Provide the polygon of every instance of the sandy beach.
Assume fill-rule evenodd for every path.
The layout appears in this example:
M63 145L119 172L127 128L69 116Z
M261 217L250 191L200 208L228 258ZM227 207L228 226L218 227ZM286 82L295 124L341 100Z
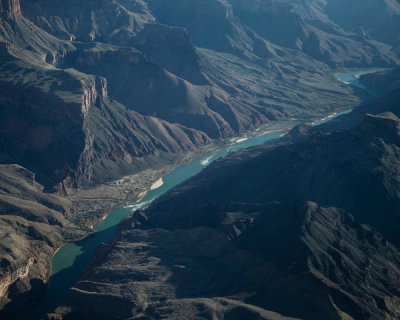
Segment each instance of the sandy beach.
M152 185L150 189L153 190L154 190L162 186L163 184L163 179L161 178L159 179Z

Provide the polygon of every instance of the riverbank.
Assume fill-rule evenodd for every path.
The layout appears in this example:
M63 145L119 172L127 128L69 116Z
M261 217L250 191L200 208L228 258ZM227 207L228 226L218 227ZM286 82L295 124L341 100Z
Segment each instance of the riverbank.
M151 186L150 190L154 190L162 186L163 184L163 179L161 178L159 179Z
M164 186L164 182L163 178L180 166L188 163L200 155L211 154L200 160L200 164L203 168L207 166L216 159L214 153L225 148L225 155L234 149L232 145L237 144L239 148L247 146L248 140L260 137L270 134L280 134L285 133L300 123L309 123L313 126L317 126L330 121L340 116L351 112L353 108L344 109L342 108L321 118L296 120L292 119L271 122L256 129L250 132L245 135L241 134L233 138L217 140L208 145L178 157L174 164L168 165L159 170L149 170L130 176L126 176L119 180L89 191L84 191L98 196L89 200L90 207L93 209L93 202L96 202L95 208L97 215L91 209L92 221L91 228L100 222L105 220L112 211L120 207L128 207L135 208L147 195L151 191L156 190ZM359 81L359 77L363 74L377 72L383 70L382 68L371 68L367 69L347 69L343 72L336 72L335 77L336 81L343 81L343 77L351 76L354 81ZM98 198L99 194L115 194L116 190L118 195L125 194L125 196L119 199L111 206L106 207L98 217L100 209L98 205L99 200L105 200ZM80 204L83 199L82 194L78 198ZM358 82L353 82L349 85L357 86ZM261 143L258 140L256 144ZM131 186L134 186L134 191ZM99 192L100 188L103 191Z
M82 272L94 254L97 248L101 243L108 242L112 237L118 224L135 210L140 208L144 208L156 199L186 180L200 172L212 162L234 150L262 144L266 142L277 140L286 133L269 133L266 135L261 135L255 132L244 141L233 143L226 141L219 141L208 147L202 154L197 151L183 157L179 162L183 163L170 172L162 178L163 183L157 183L160 187L151 189L159 178L152 181L152 184L148 183L149 190L140 202L133 205L126 205L111 211L106 216L102 216L98 223L94 224L93 228L96 232L78 242L71 242L62 246L54 257L52 264L53 273L48 283L48 287L45 298L41 302L39 306L35 309L34 315L38 318L53 310L63 298L67 292L69 288L73 286L79 278ZM280 127L288 129L287 123L282 123Z
M157 170L150 171L144 174L129 178L125 177L118 181L102 186L90 191L97 196L89 199L87 204L113 200L110 196L115 191L119 196L118 201L123 201L123 205L119 207L114 206L115 210L101 210L101 206L96 203L97 221L92 228L97 232L77 243L69 243L65 245L58 251L53 260L53 274L49 282L49 288L45 298L42 302L39 313L44 314L52 310L63 297L69 288L73 286L88 263L99 245L110 240L113 235L118 224L136 209L147 207L153 201L181 183L200 172L212 162L226 155L234 150L258 145L281 138L292 128L299 123L314 123L314 125L329 121L344 112L350 112L350 109L342 111L338 107L339 111L332 113L332 109L327 116L315 119L292 119L273 122L258 128L245 136L241 135L237 137L215 141L209 145L187 154L181 155L174 164ZM82 194L74 200L81 202L84 198ZM107 194L107 198L100 198L100 194ZM92 208L88 211L96 214ZM119 194L122 190L123 197Z
M249 146L248 139L255 139L254 143L259 144L264 135L285 133L300 123L311 123L314 127L327 122L341 115L351 112L353 108L342 110L340 109L321 118L311 118L298 120L292 119L271 122L256 129L250 132L245 135L241 134L235 137L226 139L216 140L209 144L190 152L184 154L176 155L176 159L168 164L159 169L148 169L136 174L126 176L116 181L104 184L92 189L77 191L68 198L74 203L78 213L76 216L80 219L79 223L93 230L95 225L105 220L113 210L123 207L128 207L135 208L147 195L151 191L156 190L164 186L164 182L163 178L181 166L191 162L194 159L202 155L210 154L200 161L200 166L205 167L216 159L215 152L225 149L224 155L235 149L232 145L237 144L239 149ZM343 81L340 76L351 74L356 81L362 74L376 72L383 69L372 68L363 70L355 69L335 73L335 77L336 81Z
M387 70L387 68L367 68L362 70L358 69L347 69L334 73L335 78L345 84L350 85L361 88L365 90L368 89L359 81L361 76L367 74L374 73L382 71Z
M70 218L76 223L84 227L91 229L97 223L106 217L109 212L116 208L131 204L136 203L142 198L156 180L161 178L175 167L174 165L169 165L161 169L147 169L135 174L126 176L115 181L99 185L93 188L84 190L76 190L67 198L73 203L74 213Z

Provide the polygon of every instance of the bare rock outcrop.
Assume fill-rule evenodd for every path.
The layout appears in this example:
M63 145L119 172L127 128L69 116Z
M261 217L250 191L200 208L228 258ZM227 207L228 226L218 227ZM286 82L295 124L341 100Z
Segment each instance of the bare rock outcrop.
M12 16L21 14L20 0L1 0L0 3L0 14L3 16L11 17Z
M57 196L44 193L43 186L36 181L34 173L18 165L0 165L0 172L0 276L0 303L3 310L2 317L8 317L15 314L22 303L34 303L39 300L44 291L51 267L51 260L54 253L65 239L73 239L84 235L83 230L68 221L68 216L72 214L72 204L67 200Z
M400 266L399 236L400 204L400 126L398 100L394 100L394 107L381 114L365 115L363 122L351 130L327 134L315 133L310 136L302 135L293 143L262 146L237 152L215 162L204 171L156 201L146 210L136 212L122 223L112 241L100 247L77 285L70 290L67 298L55 313L61 319L95 319L101 315L104 319L139 317L153 319L164 318L186 318L207 319L214 318L278 319L286 317L297 319L398 319L400 312Z

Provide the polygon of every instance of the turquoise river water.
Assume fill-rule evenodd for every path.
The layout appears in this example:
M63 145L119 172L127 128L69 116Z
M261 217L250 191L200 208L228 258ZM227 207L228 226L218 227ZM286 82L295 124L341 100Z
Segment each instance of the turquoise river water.
M286 132L274 132L268 131L268 125L253 135L243 138L234 140L228 145L212 151L207 152L185 164L177 168L162 179L163 183L159 188L148 191L144 198L137 204L116 209L109 213L104 220L101 221L94 226L95 233L81 241L68 243L61 247L53 257L52 266L53 273L48 283L48 287L44 298L36 308L32 315L32 319L39 319L47 313L51 312L62 300L65 296L69 288L75 285L87 265L90 261L99 245L111 239L115 232L117 225L126 217L135 210L146 207L153 201L173 188L202 171L206 167L215 160L224 156L233 150L255 146L267 143L278 139L286 134ZM347 84L361 88L363 88L362 84L358 81L358 76L364 73L371 72L369 68L364 70L348 71L336 74L337 79ZM320 125L329 121L341 115L351 112L351 109L341 112L335 113L317 121L313 122L314 126Z

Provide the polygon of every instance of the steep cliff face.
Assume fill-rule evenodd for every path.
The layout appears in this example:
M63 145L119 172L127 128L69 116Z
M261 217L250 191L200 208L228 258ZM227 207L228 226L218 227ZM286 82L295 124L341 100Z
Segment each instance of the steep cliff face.
M362 3L353 2L349 3L341 0L339 1L327 1L325 10L330 19L345 29L368 38L376 39L384 43L397 47L399 46L400 42L398 35L398 31L400 27L400 5L398 1L392 0L378 1L380 0L369 0ZM347 10L343 11L342 7L348 3ZM373 28L372 25L379 25L381 28ZM366 20L363 16L368 17Z
M78 227L68 222L67 217L71 214L72 204L67 200L56 196L43 193L43 186L36 182L36 174L18 165L0 165L0 208L1 212L0 219L0 304L2 309L6 305L1 317L10 318L15 316L17 308L23 303L31 304L39 299L44 290L44 285L49 275L51 259L53 254L65 238L72 239L83 234Z
M98 76L85 74L71 68L65 69L58 66L77 49L73 44L50 35L28 20L17 10L12 10L11 3L2 1L2 10L8 10L0 19L1 58L0 63L0 162L10 164L0 168L1 184L0 206L2 231L0 244L1 270L1 317L13 318L19 313L21 305L31 305L41 297L49 275L52 256L56 250L65 240L84 235L88 230L82 230L68 221L79 221L72 205L69 201L43 192L43 188L35 180L39 181L47 191L56 189L67 194L72 188L87 187L151 167L157 168L173 160L175 154L191 150L210 141L206 134L152 117L146 117L129 110L123 105L109 98L106 79ZM14 169L14 162L31 170ZM34 178L28 176L25 172L30 172Z
M185 114L176 119L162 118L168 121L175 121L191 127L198 122L203 125L198 130L213 129L212 136L232 134L232 130L218 129L222 126L221 119L227 120L234 131L243 131L256 127L268 120L290 116L304 112L308 114L319 110L321 104L333 106L334 93L340 93L344 99L352 100L344 88L326 80L324 73L328 70L327 66L312 59L301 53L281 48L264 39L242 23L234 14L231 7L227 2L209 1L196 4L182 4L175 2L166 3L137 1L117 1L100 9L93 1L86 1L83 6L73 1L61 14L56 9L66 4L47 1L30 2L23 5L23 12L39 26L45 28L41 21L46 20L54 30L45 29L56 36L61 21L72 19L82 26L79 30L73 31L71 23L65 25L65 29L76 37L86 29L91 30L97 21L108 21L96 30L98 37L94 40L82 37L81 41L88 43L93 41L126 47L133 47L143 52L148 60L160 66L175 76L182 78L191 84L202 87L210 85L214 91L211 97L199 103L192 93L185 101L185 85L177 91L180 98L176 101L163 94L164 85L160 87L160 92L147 94L148 86L137 91L142 94L139 105L146 100L150 101L149 105L156 106L165 100L169 110ZM197 49L194 45L200 45L196 39L200 34L212 34L211 40L217 38L215 44L226 44L231 49L221 50L211 45L203 45L212 50L207 52ZM195 27L173 20L172 17L189 17L185 21L194 23ZM150 111L161 115L165 107L159 106ZM302 93L311 86L313 97L306 96ZM110 88L116 84L126 84L126 81L109 81ZM306 85L297 79L307 77L311 81ZM215 24L201 24L202 18L206 18ZM213 50L227 52L233 56L221 54ZM151 79L154 73L150 72L144 77ZM191 108L193 98L196 103L195 109ZM216 25L214 29L205 29L209 25ZM158 94L162 95L158 100L154 101ZM220 23L229 28L218 27ZM126 104L130 98L120 102ZM347 105L355 102L346 100ZM154 14L153 20L147 18ZM168 20L168 11L172 18ZM209 88L200 88L203 92ZM206 111L207 107L214 112ZM151 82L146 84L151 87Z
M62 180L76 169L76 164L84 147L84 134L82 130L83 120L81 108L85 108L85 104L69 103L52 94L48 94L33 86L14 85L5 81L1 81L1 100L0 104L2 141L1 146L1 152L3 160L9 163L19 163L35 171L38 175L40 180L45 182L49 186ZM54 109L54 105L59 106Z
M185 29L156 23L157 24L148 24L132 39L128 42L124 41L117 41L117 43L124 44L128 44L142 51L150 61L158 64L174 74L196 85L204 85L208 83L203 74L199 64L199 59L197 51L193 43L190 35Z
M144 54L137 50L103 45L91 45L83 48L65 59L65 66L73 66L77 69L86 73L99 75L108 79L110 94L119 102L131 109L144 115L158 117L172 123L178 123L187 127L203 131L211 137L215 138L229 136L233 134L232 124L223 118L219 113L215 112L207 99L212 95L212 88L194 85L165 70L158 65L149 61Z
M191 3L148 1L72 1L67 4L61 1L38 0L17 2L2 1L4 11L16 13L13 19L7 15L1 20L0 37L3 44L2 85L3 93L10 90L14 106L2 108L6 129L1 158L16 161L21 158L22 164L38 172L43 178L53 177L46 184L72 177L78 169L77 163L89 140L86 119L90 118L90 106L96 104L125 113L127 108L140 118L135 112L145 116L141 119L159 118L161 123L177 123L180 130L191 132L197 139L177 138L174 145L184 145L179 148L159 142L148 144L161 146L162 152L180 152L209 139L205 135L214 138L228 137L256 127L271 120L297 116L306 117L323 111L324 107L336 105L335 95L340 92L344 104L354 104L357 99L349 97L347 89L324 79L329 68L299 51L289 51L263 38L239 17L236 3L212 0L202 3ZM111 99L106 98L107 92L97 92L94 76L106 78ZM155 148L141 145L138 150L129 153L138 156L156 154ZM216 29L215 36L208 37L211 31L202 28L200 22L205 16ZM28 127L44 138L38 138L36 133L24 142L20 133ZM35 96L35 105L25 99L17 100L31 90ZM34 110L33 120L25 119L25 110ZM296 9L299 16L309 19L311 14ZM53 124L45 126L44 114L49 115ZM62 145L68 145L65 155L58 151ZM74 99L68 99L68 91L74 91ZM7 105L9 99L4 93L3 104ZM58 126L58 130L51 132L51 125ZM47 150L55 161L46 158ZM208 39L215 39L214 43L201 42ZM203 46L208 49L197 49L194 44ZM173 24L179 27L163 25L158 22ZM22 139L18 144L12 143L13 139ZM254 3L248 10L257 11ZM57 104L61 107L53 109L48 106ZM299 78L308 78L308 82L298 81ZM30 164L29 153L35 153ZM33 128L42 125L42 131ZM21 75L28 73L32 79ZM165 140L162 135L155 138ZM146 133L148 142L151 134Z
M4 0L0 1L0 14L3 16L12 17L10 16L21 14L20 0Z
M47 32L62 39L69 40L74 39L78 41L91 41L106 42L110 39L120 39L129 38L142 29L144 25L154 20L143 1L124 1L123 5L114 0L103 0L99 1L89 0L84 2L75 0L70 1L67 3L63 1L37 0L33 1L22 0L21 5L25 17L32 21Z
M106 79L99 77L85 75L76 71L63 71L54 68L50 70L31 65L30 69L12 64L2 66L3 70L21 70L21 78L15 77L10 81L8 72L2 72L0 109L1 159L3 163L19 163L25 165L36 174L31 173L49 189L57 185L60 191L69 192L71 188L88 187L148 168L158 168L170 160L178 153L191 150L210 141L206 134L175 124L171 124L156 118L143 116L108 98ZM4 166L0 170L0 175L17 182L17 186L8 187L8 180L0 181L2 193L0 203L2 232L1 253L2 278L0 278L2 315L13 317L21 304L33 304L42 294L49 274L52 255L63 242L77 233L77 226L69 226L69 219L77 220L71 204L64 199L42 193L42 188L31 178L19 177L20 171ZM45 86L40 80L44 75L47 79ZM50 94L47 85L54 89Z
M79 187L92 185L145 169L152 165L158 167L169 158L176 154L192 150L211 141L205 133L176 124L172 124L156 118L143 116L110 99L106 93L106 82L104 78L94 78L87 90L88 99L84 99L84 122L82 128L85 134L85 146L81 153L75 177L72 186Z
M86 76L80 80L74 77L80 74L64 74L66 78L65 86L75 87L77 91L73 101L63 100L67 92L60 92L58 96L41 91L33 86L27 87L14 86L7 82L2 82L3 98L1 111L2 115L1 131L3 139L1 146L2 156L6 162L18 162L34 170L40 179L49 186L59 183L67 177L72 186L81 186L84 181L93 183L103 181L145 168L144 164L139 165L135 159L158 154L172 154L192 150L197 146L210 142L206 134L175 124L171 124L155 118L142 116L115 101L109 99L106 82L104 78ZM103 161L109 162L97 177L92 166L100 165ZM83 177L82 172L91 172Z
M42 1L27 1L23 2L24 15L36 24L51 34L64 39L73 39L85 42L92 41L115 44L119 46L134 47L144 52L149 60L158 64L175 74L197 84L202 84L206 82L199 69L196 52L190 37L185 30L155 23L155 19L147 8L146 2L140 1L103 1L99 7L98 1L71 1L67 4L61 1L40 0Z
M380 1L369 1L365 4L355 2L349 5L349 10L342 14L344 3L336 1L305 1L301 3L289 0L260 0L256 1L236 0L230 0L223 3L232 5L233 15L239 18L243 29L250 28L264 38L286 48L299 50L316 59L335 66L360 65L389 65L395 63L397 54L393 51L398 50L399 44L398 38L399 34L397 27L400 21L399 6L395 1L384 2ZM162 1L152 0L148 3L160 7ZM381 25L381 31L377 31L374 25ZM194 26L193 22L188 19L189 26ZM174 15L170 14L171 19L177 19ZM161 9L159 15L164 16ZM383 30L387 30L383 36Z
M343 208L355 216L359 221L373 226L394 244L399 245L397 226L400 218L399 205L399 142L399 119L392 113L366 116L361 124L350 131L324 135L317 133L304 141L270 150L266 148L255 149L247 153L238 153L215 165L215 172L206 171L185 186L185 190L191 190L190 196L184 201L183 196L190 193L183 192L181 201L174 201L172 192L169 200L166 197L158 210L162 211L167 208L174 211L177 217L187 212L186 205L199 203L200 199L206 198L209 203L218 203L234 199L240 201L297 203L303 201L314 201L326 207L331 206ZM224 186L224 195L215 193ZM180 225L179 218L170 222ZM258 192L245 192L250 187ZM223 170L230 163L234 164L229 169ZM240 178L229 172L240 173Z
M126 109L126 107L108 98L106 79L81 73L75 70L57 68L48 64L65 65L66 60L73 56L76 69L89 72L96 69L101 62L105 64L105 70L111 70L113 58L121 59L119 73L127 66L134 65L146 60L143 54L132 49L113 48L108 51L85 50L77 54L73 53L76 48L49 35L42 37L36 35L28 36L30 28L39 33L38 28L22 17L15 21L19 27L17 32L11 33L9 19L3 21L2 38L10 44L4 46L5 55L10 58L2 60L1 93L1 160L8 163L19 163L36 172L40 181L50 188L67 178L69 186L82 186L85 180L79 173L92 172L92 168L82 168L85 162L81 156L84 150L91 150L93 158L98 158L97 162L108 161L109 175L105 169L100 178L93 174L85 175L98 182L144 168L143 164L136 164L133 158L151 156L162 153L170 154L191 150L210 141L206 134L178 125L169 124L164 121L142 116ZM116 73L94 72L100 75L109 76L112 83L112 95L118 87L119 80ZM95 121L101 122L105 128L110 128L110 136L106 136L104 130L100 130ZM111 163L114 168L121 165L117 175L114 169L110 169ZM97 138L103 142L93 147ZM158 67L161 73L166 72ZM116 116L119 122L114 123ZM26 45L21 48L21 42ZM154 133L149 127L155 129ZM101 137L96 138L95 133Z
M366 74L360 76L360 82L372 92L378 96L359 107L353 109L351 113L336 118L329 122L319 126L311 130L312 131L328 132L349 129L356 126L362 122L366 113L373 114L379 114L383 112L390 111L398 115L400 114L400 107L399 103L400 99L400 68L395 68L374 73Z
M264 146L238 152L216 162L198 175L155 202L146 211L137 211L121 225L113 240L100 248L78 284L71 289L65 302L55 312L62 319L95 319L101 315L104 319L137 317L160 318L191 318L208 319L214 316L227 318L237 316L249 319L280 319L286 317L293 319L398 319L400 313L399 302L400 257L398 232L400 200L400 120L393 112L399 114L398 99L396 108L390 108L391 112L365 116L362 123L351 130L324 135L320 134L304 137L292 144L278 143L274 146Z
M396 61L394 43L354 42L354 36L335 28L320 15L314 2L309 2L311 10L296 9L295 14L301 26L301 40L290 46L261 32L265 26L252 25L247 18L235 1L219 0L195 1L89 0L85 1L37 0L0 0L0 162L9 164L18 163L35 174L36 180L48 190L56 190L64 193L90 187L150 168L157 169L186 152L208 143L214 138L228 137L260 126L272 120L293 118L310 119L327 113L341 105L353 105L359 102L350 89L328 77L331 71L327 64L338 65L379 62L386 65ZM9 230L4 239L4 254L22 242L24 249L17 259L6 258L7 278L3 282L2 290L12 301L31 288L29 282L37 276L42 281L47 278L49 258L65 236L56 229L65 227L59 216L62 212L68 218L77 214L61 205L47 210L49 200L41 200L45 195L40 188L32 192L28 207L19 208L25 203L24 193L13 188L6 197L13 198L13 205L1 207L1 215L12 207L4 230ZM252 15L261 1L248 4ZM28 268L28 274L21 283L13 280L24 274ZM56 238L44 241L47 232ZM278 15L277 21L285 14L286 6ZM13 230L18 231L18 237L11 236ZM11 171L11 175L19 176L19 172ZM364 57L359 50L367 52ZM236 305L228 308L243 308ZM37 263L43 258L44 264Z
M232 8L227 1L209 0L203 2L175 0L167 2L155 0L149 0L147 2L149 7L158 20L162 23L179 26L187 28L197 46L212 49L219 51L242 53L252 50L252 44L254 37L249 29L246 29L234 15Z
M195 209L197 214L182 216L183 227L175 228L167 222L173 211L160 211L156 209L146 213L137 213L122 225L111 243L101 248L77 286L71 290L64 305L57 309L58 316L63 319L95 319L101 316L105 319L137 317L160 318L184 318L209 319L214 315L223 318L238 317L248 319L330 319L334 320L353 319L397 319L400 312L398 305L400 299L397 288L398 284L400 255L398 250L373 230L361 225L348 214L338 208L323 208L314 203L306 203L299 207L273 203L268 204L230 201L221 205L201 203L202 209L190 206L188 212Z

